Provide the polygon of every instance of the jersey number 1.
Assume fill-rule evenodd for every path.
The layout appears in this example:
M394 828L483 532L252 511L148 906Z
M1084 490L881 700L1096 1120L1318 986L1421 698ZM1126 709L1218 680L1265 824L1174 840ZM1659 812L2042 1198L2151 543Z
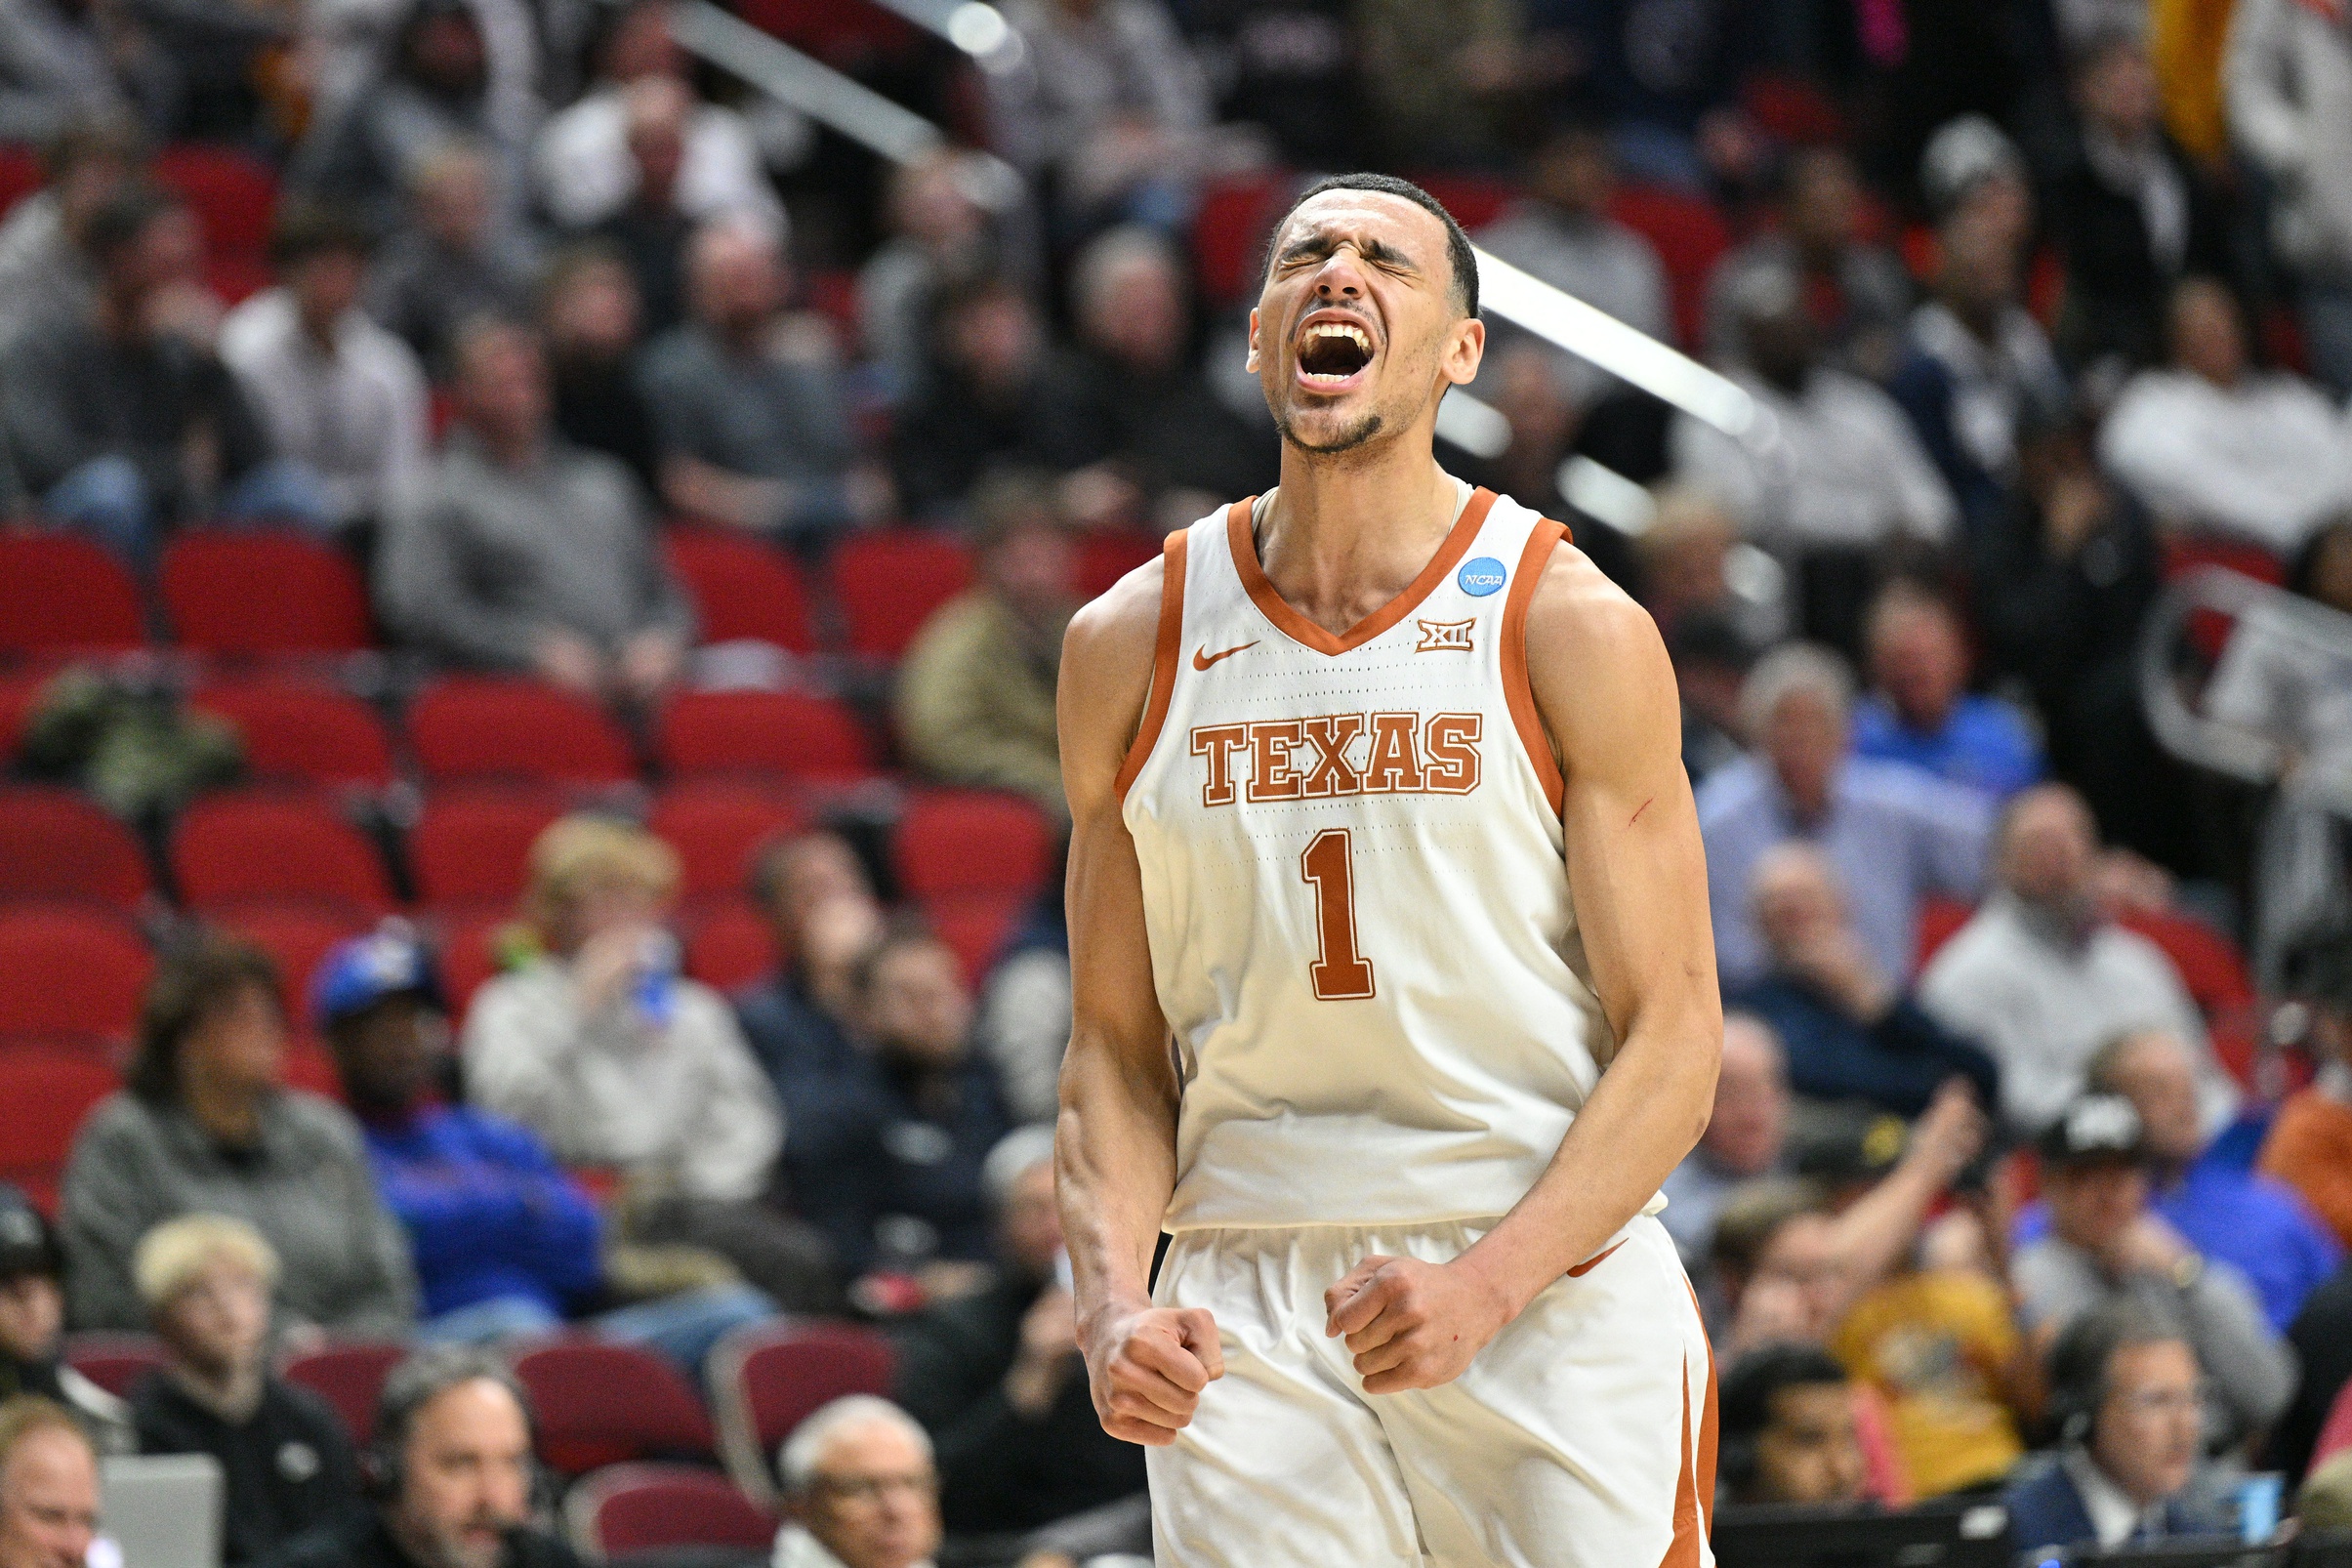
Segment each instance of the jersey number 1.
M1374 967L1357 950L1351 837L1348 829L1328 829L1316 835L1301 855L1301 874L1315 891L1320 953L1308 970L1313 993L1318 1000L1363 1000L1375 996Z

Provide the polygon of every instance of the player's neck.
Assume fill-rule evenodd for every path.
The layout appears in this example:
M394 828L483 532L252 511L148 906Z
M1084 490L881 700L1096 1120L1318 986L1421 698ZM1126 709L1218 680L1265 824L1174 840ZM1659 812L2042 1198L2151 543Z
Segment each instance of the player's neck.
M1400 451L1336 459L1284 448L1280 486L1254 522L1259 563L1276 591L1298 612L1329 631L1341 634L1388 603L1417 578L1440 547L1460 512L1461 488L1437 464L1425 441Z

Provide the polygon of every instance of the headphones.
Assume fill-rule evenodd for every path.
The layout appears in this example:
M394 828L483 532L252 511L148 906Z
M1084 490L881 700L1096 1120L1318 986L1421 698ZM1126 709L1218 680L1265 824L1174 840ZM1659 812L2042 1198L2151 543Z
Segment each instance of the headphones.
M522 1415L530 1444L529 1467L534 1506L539 1501L544 1478L536 1459L539 1435L534 1409L526 1391L506 1362L486 1351L465 1346L439 1346L423 1349L399 1363L387 1378L378 1404L372 1435L357 1457L362 1495L375 1504L388 1504L399 1498L404 1484L404 1450L421 1411L444 1393L469 1382L491 1382L511 1394Z
M2112 1300L2078 1316L2064 1329L2050 1352L2045 1423L2060 1443L2071 1446L2088 1443L2107 1393L2108 1373L2115 1354L2127 1346L2185 1339L2179 1324L2143 1301L2126 1297Z

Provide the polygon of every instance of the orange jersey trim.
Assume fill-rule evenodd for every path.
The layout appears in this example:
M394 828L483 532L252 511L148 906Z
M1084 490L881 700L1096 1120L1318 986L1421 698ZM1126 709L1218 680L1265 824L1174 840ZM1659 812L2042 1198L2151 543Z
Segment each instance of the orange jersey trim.
M1339 637L1307 619L1284 600L1266 576L1258 556L1251 520L1256 496L1233 504L1228 510L1227 532L1233 560L1249 597L1264 616L1292 640L1330 657L1349 652L1394 626L1417 606L1453 571L1473 541L1497 496L1482 487L1473 492L1434 557L1412 583L1393 599Z
M1123 802L1157 743L1171 705L1179 663L1189 529L1171 533L1164 546L1164 579L1156 639L1152 682L1140 725L1115 780L1115 790Z
M1553 549L1568 537L1568 529L1557 521L1543 518L1530 534L1513 577L1502 623L1502 671L1506 706L1523 746L1535 767L1554 816L1564 807L1564 777L1543 724L1530 683L1526 627L1532 599Z

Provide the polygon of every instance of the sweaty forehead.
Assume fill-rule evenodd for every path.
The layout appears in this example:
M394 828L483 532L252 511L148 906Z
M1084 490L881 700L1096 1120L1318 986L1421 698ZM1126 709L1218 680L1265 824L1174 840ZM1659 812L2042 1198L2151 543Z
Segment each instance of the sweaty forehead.
M1358 236L1377 238L1402 252L1426 273L1434 286L1446 286L1446 231L1437 218L1416 203L1382 191L1339 188L1312 197L1292 212L1275 237L1272 253L1278 257L1288 247L1316 234L1337 241Z

